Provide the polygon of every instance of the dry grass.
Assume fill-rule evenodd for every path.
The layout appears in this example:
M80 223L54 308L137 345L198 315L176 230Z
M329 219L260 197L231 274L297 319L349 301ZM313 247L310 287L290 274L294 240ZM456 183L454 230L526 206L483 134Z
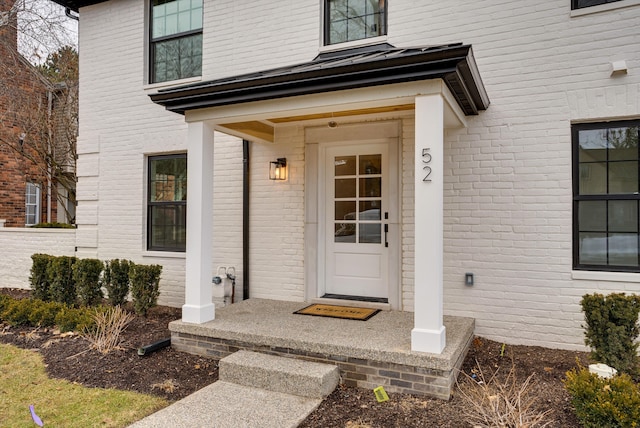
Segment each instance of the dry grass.
M465 403L465 416L467 421L475 427L541 428L549 426L551 422L546 421L552 410L540 410L537 397L532 394L533 374L528 377L522 382L518 382L513 364L505 379L500 381L497 376L497 370L487 379L479 365L474 378L464 374L468 378L458 385L461 397Z
M156 383L152 385L152 389L158 389L166 393L173 393L178 387L177 383L172 379L168 379L160 383Z
M91 348L105 354L115 349L119 349L122 342L121 334L135 317L120 307L116 306L105 311L99 311L93 316L96 326L95 330L88 330L84 332L83 336L91 342Z

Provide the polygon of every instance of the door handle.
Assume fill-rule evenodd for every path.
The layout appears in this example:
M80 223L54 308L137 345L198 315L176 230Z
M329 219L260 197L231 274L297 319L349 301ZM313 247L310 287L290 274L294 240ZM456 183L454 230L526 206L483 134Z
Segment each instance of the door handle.
M385 247L388 247L388 233L389 229L388 224L384 224L384 228L385 242L384 241Z

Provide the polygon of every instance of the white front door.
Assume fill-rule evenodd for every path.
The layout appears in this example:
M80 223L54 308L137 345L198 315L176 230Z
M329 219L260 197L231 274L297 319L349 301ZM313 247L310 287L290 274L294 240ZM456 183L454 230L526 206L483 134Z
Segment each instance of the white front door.
M324 206L324 285L325 297L346 298L357 300L387 302L391 288L395 286L390 264L398 241L395 236L392 240L390 234L397 231L397 204L389 202L397 195L397 180L392 179L390 160L390 141L328 146L324 153L324 195L320 200Z

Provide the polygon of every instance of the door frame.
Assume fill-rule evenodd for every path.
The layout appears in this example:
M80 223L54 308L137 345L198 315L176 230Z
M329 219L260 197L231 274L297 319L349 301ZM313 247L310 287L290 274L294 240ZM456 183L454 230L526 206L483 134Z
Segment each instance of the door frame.
M337 128L319 127L310 127L305 129L305 301L321 301L324 294L325 274L325 223L324 204L319 203L325 198L325 176L324 166L327 147L348 144L389 143L389 172L388 177L390 189L398 189L395 193L390 191L389 200L390 216L389 221L389 274L388 304L373 303L356 301L341 301L346 303L361 306L373 306L401 310L401 294L402 290L401 275L401 185L401 164L402 142L400 133L401 125L399 120L359 123L342 125Z

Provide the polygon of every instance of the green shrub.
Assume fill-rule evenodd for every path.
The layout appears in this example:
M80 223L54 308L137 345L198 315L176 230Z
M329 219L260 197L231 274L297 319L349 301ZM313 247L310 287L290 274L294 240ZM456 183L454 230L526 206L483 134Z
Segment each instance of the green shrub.
M110 261L105 262L105 268L103 278L103 284L107 291L109 302L114 306L122 305L125 303L130 287L129 273L131 262L124 260L115 259Z
M100 281L100 275L104 267L104 263L97 259L90 259L78 259L73 265L73 279L75 283L77 294L80 304L87 306L94 306L99 304L103 297Z
M60 228L71 229L75 229L76 227L75 225L63 223L55 222L52 222L48 223L39 223L35 225L29 226L32 228Z
M49 301L51 299L50 292L50 285L51 281L50 277L49 266L51 262L55 257L47 254L33 254L31 257L33 262L32 265L29 279L34 298L45 301Z
M93 315L94 311L84 308L75 309L61 303L53 302L47 302L37 299L15 299L8 296L0 296L0 320L8 323L12 325L37 326L47 327L58 326L61 331L69 331L74 330L80 332L91 329L94 324Z
M73 331L83 332L92 329L94 325L93 315L95 312L88 308L73 308L63 307L57 314L55 318L55 324L62 332Z
M38 300L24 299L11 299L8 304L6 304L4 309L0 315L0 318L11 325L18 326L24 326L32 325L30 319L30 315L33 311L36 305L36 302L42 302Z
M55 302L44 302L40 300L33 300L32 302L31 311L28 316L30 326L53 327L55 324L55 319L57 315L65 306L62 304Z
M563 380L565 387L569 393L577 416L583 427L588 428L616 427L627 428L640 427L640 389L627 374L618 375L608 379L601 378L595 374L589 373L588 369L580 367L566 373L567 377Z
M77 260L75 257L63 256L53 258L49 267L50 277L51 278L50 293L52 300L57 302L66 304L72 307L76 302L76 288L73 279L73 265Z
M157 305L157 300L159 296L159 281L162 270L162 266L158 265L140 265L131 263L129 273L131 286L131 290L135 313L146 316L149 309Z
M584 295L581 302L582 308L585 314L586 323L585 330L585 343L591 347L591 356L595 361L603 363L615 368L621 373L626 373L632 376L639 376L639 358L637 354L638 346L636 340L640 332L638 321L640 310L640 296L632 295L627 296L623 293L615 293L604 296L596 293L592 295Z

